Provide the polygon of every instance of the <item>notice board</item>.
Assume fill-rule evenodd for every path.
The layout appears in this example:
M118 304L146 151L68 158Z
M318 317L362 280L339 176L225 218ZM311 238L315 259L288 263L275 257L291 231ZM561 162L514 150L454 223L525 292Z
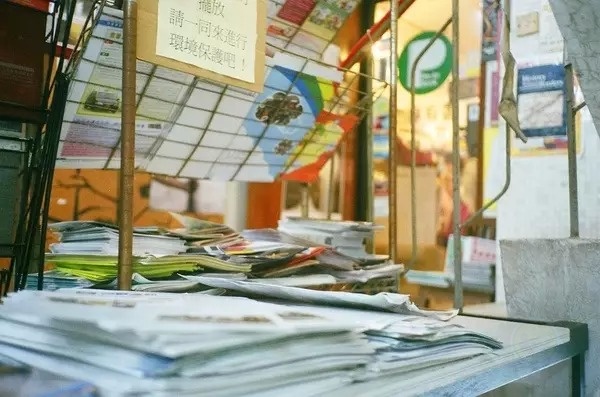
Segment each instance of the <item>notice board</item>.
M200 1L178 0L145 0L138 5L138 58L144 61L221 83L230 85L261 93L263 89L265 71L266 31L266 0L226 0L218 1L206 0Z

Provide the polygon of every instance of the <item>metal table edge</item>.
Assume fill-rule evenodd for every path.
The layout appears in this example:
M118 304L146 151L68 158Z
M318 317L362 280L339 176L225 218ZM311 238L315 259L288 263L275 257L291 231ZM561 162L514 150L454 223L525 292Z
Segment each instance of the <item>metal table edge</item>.
M547 322L487 316L462 314L462 316L502 321L568 328L570 333L570 338L569 342L547 349L521 359L516 362L512 362L476 373L449 385L443 386L419 395L420 397L451 396L480 395L492 391L566 361L573 359L573 369L577 368L578 373L572 373L573 396L583 395L584 372L581 364L589 344L588 324L582 323L565 321L555 322Z

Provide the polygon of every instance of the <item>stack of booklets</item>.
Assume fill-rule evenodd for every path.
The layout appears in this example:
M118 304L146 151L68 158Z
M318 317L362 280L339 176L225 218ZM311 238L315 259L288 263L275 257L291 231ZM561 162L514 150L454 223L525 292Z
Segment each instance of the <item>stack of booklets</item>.
M227 226L220 224L187 216L171 212L170 215L183 226L181 228L173 229L166 231L167 235L179 237L187 242L186 246L199 247L214 245L224 246L237 244L244 241L240 234Z
M82 222L75 221L50 224L49 229L58 235L60 242L49 246L52 254L77 255L118 255L119 249L119 230L113 225L97 222ZM162 235L157 228L135 228L133 234L133 255L137 256L152 255L175 255L185 251L185 241L179 237Z
M239 298L215 297L207 295L141 294L103 291L99 292L82 290L77 292L24 292L11 297L0 311L0 354L42 370L93 383L107 396L172 396L313 395L312 389L320 393L347 382L351 371L363 368L371 361L374 351L355 324L333 321L306 311Z
M334 221L306 219L290 217L284 220L280 220L278 230L294 236L300 237L320 245L325 245L333 248L338 252L351 257L363 260L369 260L380 261L384 258L379 258L367 253L365 247L366 240L373 240L375 231L382 228L368 222Z
M495 291L495 273L496 251L496 242L493 240L470 236L462 236L462 279L463 287L468 290L493 294ZM453 237L450 236L447 246L444 271L422 271L410 270L406 275L408 282L416 284L430 286L440 288L448 288L455 284L455 273L453 249Z
M237 233L226 226L189 217L172 214L184 227L172 230L155 227L135 228L134 233L133 272L137 274L134 280L134 289L149 291L177 292L194 291L198 286L181 277L186 275L219 274L222 278L239 277L263 281L278 285L313 287L337 284L364 284L372 280L385 279L395 280L403 269L402 265L391 264L383 258L365 260L343 254L333 247L271 229L251 230ZM118 231L115 226L94 222L77 221L54 224L50 228L59 235L60 242L51 246L51 252L46 255L46 263L53 266L55 276L84 279L101 288L113 288L118 271Z
M493 240L470 236L462 236L462 277L463 285L472 290L493 293L495 290L495 273L496 251L496 242ZM450 236L446 253L446 259L445 270L451 282L454 280L453 236Z
M37 369L95 385L102 396L257 396L311 396L324 395L343 386L394 372L411 371L488 353L501 346L499 342L445 321L432 318L425 312L404 315L315 306L266 303L245 298L190 294L135 293L87 290L49 291L26 291L10 296L0 310L0 355Z
M64 288L88 288L94 285L93 283L84 278L68 275L55 270L43 272L43 289L51 291ZM26 281L26 289L30 290L34 290L38 288L38 273L33 274L28 274Z

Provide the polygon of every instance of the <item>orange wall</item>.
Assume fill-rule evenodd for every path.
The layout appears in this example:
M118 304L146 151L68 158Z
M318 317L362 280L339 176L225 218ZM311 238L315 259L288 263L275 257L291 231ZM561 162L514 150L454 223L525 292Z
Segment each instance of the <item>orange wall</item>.
M49 221L53 222L73 220L91 220L102 221L117 224L118 190L118 172L103 170L56 170L53 185L49 215ZM156 226L169 228L178 226L167 212L151 209L149 205L150 186L152 175L145 173L136 173L134 185L134 226ZM193 214L194 216L216 222L222 222L224 217L220 214Z

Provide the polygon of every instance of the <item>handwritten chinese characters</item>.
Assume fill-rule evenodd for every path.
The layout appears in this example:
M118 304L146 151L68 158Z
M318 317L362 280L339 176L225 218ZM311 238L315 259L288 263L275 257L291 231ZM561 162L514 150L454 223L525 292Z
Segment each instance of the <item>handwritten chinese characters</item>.
M257 13L256 0L159 0L158 15L157 43L156 54L244 81L255 82L255 46L257 35Z

